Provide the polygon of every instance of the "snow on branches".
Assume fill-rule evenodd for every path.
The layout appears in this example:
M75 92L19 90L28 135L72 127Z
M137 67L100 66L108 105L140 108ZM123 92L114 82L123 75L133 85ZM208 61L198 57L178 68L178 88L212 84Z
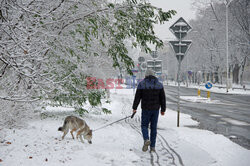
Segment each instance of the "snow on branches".
M133 65L133 61L128 52L125 41L133 39L133 47L140 47L146 52L151 51L147 44L152 43L159 47L163 45L162 41L156 37L153 28L153 24L158 22L163 23L169 20L176 12L172 10L165 12L144 1L125 0L119 3L111 3L105 0L75 0L71 1L65 0L45 0L41 1L35 0L24 0L20 1L8 0L1 0L0 17L0 90L5 92L6 96L0 95L0 99L22 101L34 101L42 99L48 100L58 101L78 107L81 107L88 99L91 94L102 94L102 91L91 91L86 88L86 77L91 76L102 77L106 77L108 73L112 74L117 71L111 69L122 67L129 72ZM97 103L100 103L99 97Z

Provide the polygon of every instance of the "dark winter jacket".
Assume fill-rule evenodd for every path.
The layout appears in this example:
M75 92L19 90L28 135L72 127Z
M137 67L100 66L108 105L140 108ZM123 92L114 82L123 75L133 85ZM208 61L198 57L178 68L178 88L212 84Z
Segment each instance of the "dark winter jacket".
M160 106L161 108L161 112L165 112L166 108L166 102L164 89L162 83L160 83L156 77L152 76L148 76L138 84L136 92L135 97L133 104L133 109L136 110L141 100L141 106L142 110L159 110Z

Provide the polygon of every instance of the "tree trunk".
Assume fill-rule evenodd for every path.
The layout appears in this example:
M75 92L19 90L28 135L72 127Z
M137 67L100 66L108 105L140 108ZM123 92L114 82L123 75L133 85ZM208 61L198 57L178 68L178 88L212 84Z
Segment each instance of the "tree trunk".
M245 57L243 62L241 66L240 80L240 84L243 85L243 76L246 63L247 59L247 57Z
M219 67L217 67L215 68L214 77L214 81L215 83L219 83Z
M235 64L233 68L233 72L232 70L233 74L233 83L238 84L239 84L239 74L240 68L239 64Z

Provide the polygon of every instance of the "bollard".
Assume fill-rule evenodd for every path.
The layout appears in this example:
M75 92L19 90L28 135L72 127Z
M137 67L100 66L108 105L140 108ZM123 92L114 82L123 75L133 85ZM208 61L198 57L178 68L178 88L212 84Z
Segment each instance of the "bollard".
M210 91L207 91L207 99L210 99Z
M198 97L200 97L200 93L201 93L199 88L198 91Z
M247 86L243 85L243 88L246 92L246 87Z

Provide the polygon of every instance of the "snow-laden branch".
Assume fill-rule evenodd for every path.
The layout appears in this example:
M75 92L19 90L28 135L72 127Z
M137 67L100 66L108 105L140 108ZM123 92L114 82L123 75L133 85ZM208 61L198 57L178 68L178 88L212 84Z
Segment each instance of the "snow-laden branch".
M41 100L40 98L31 99L17 98L12 98L1 96L0 95L0 99L5 100L19 102L35 102Z

